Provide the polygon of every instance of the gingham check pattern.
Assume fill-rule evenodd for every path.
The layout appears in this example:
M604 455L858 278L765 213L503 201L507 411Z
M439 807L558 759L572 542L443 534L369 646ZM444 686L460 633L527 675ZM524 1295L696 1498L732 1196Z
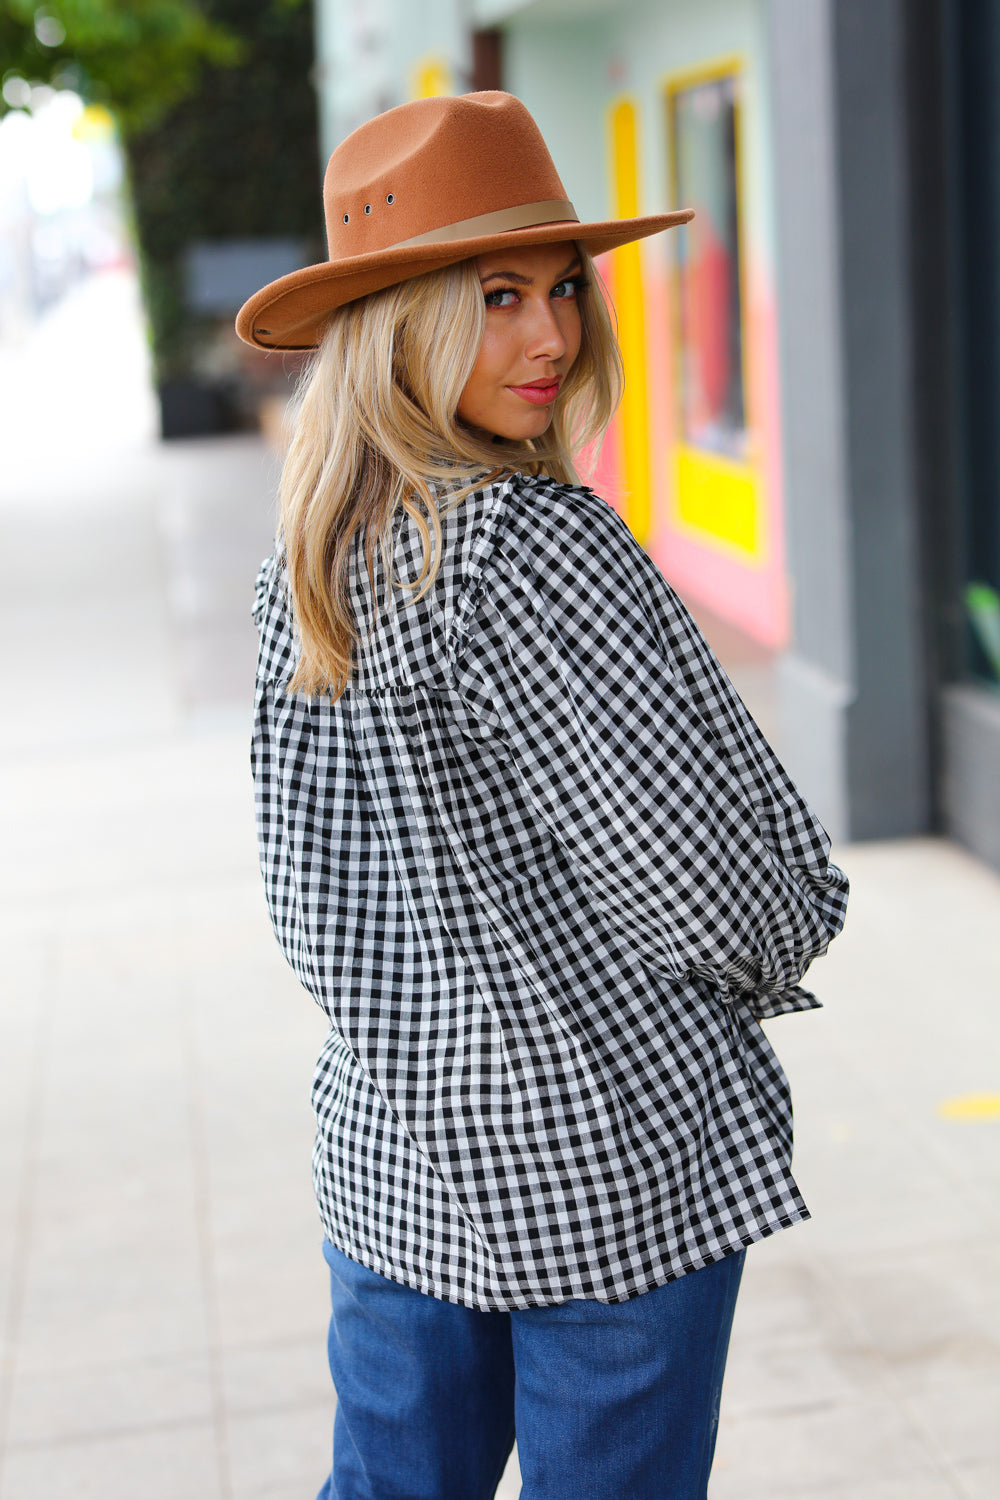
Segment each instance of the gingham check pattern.
M678 600L612 509L590 491L520 475L484 485L446 514L442 567L432 594L416 604L400 591L374 615L365 566L355 566L352 585L363 638L355 681L337 704L285 692L296 649L280 553L261 568L255 610L261 638L253 752L262 867L275 931L291 965L332 1021L315 1077L315 1186L325 1233L348 1256L420 1291L482 1309L507 1309L584 1298L616 1302L680 1276L808 1215L790 1172L791 1110L786 1081L756 1018L816 1004L797 982L843 923L847 881L828 860L828 839L782 770ZM395 560L402 578L416 576L421 551L415 528L400 520Z

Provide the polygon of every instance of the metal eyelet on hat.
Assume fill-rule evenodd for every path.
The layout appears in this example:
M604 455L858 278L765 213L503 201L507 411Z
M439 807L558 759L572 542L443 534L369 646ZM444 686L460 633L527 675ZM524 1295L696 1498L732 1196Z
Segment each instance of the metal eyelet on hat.
M346 212L343 216L343 220L344 224L348 224L350 215Z
M389 193L386 198L386 203L390 205L394 203L395 199L394 193Z
M365 215L371 215L371 205L367 203L364 207L364 211Z

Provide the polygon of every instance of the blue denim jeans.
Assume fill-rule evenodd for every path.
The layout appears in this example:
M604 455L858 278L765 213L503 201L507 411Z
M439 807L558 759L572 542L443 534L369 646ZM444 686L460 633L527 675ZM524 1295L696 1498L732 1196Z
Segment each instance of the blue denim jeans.
M492 1500L516 1434L524 1500L705 1500L714 1447L727 1346L744 1257L741 1252L621 1304L580 1301L510 1312L482 1312L439 1300L392 1282L350 1260L327 1242L323 1248L331 1273L332 1305L328 1358L337 1394L332 1471L317 1500Z

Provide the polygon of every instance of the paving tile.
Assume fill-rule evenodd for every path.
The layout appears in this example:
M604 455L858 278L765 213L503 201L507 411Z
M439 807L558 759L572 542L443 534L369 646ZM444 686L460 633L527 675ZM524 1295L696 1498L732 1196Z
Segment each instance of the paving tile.
M285 1111L273 1110L284 1128L257 1150L253 1131L235 1127L228 1142L228 1157L220 1142L209 1140L208 1152L213 1174L212 1231L219 1255L239 1261L253 1250L245 1244L248 1238L285 1240L289 1244L301 1244L305 1238L315 1248L321 1243L322 1233L311 1185L310 1159L313 1133L306 1122L293 1120L291 1129ZM311 1270L318 1276L323 1267L319 1264Z
M730 1417L724 1405L718 1440L713 1500L728 1500L767 1487L771 1495L791 1498L820 1488L886 1480L911 1481L940 1478L940 1470L913 1425L898 1405L880 1392L870 1392L862 1399L839 1402L818 1400L812 1408L797 1407L741 1417Z
M328 1400L318 1404L244 1416L229 1416L227 1423L234 1500L254 1500L279 1487L297 1485L302 1496L313 1497L330 1471L332 1435L332 1412Z
M996 1500L1000 1493L1000 1463L988 1463L987 1464L965 1465L959 1466L955 1471L955 1479L959 1486L962 1500Z
M12 1447L53 1445L75 1439L117 1437L131 1430L210 1422L212 1415L212 1378L206 1354L155 1361L83 1365L71 1370L48 1368L43 1372L18 1372L15 1377L10 1409L8 1437Z
M27 1231L34 1190L34 1172L37 1117L41 1101L40 1054L42 1039L37 1021L32 1017L23 1024L0 1024L0 1058L3 1064L0 1079L0 1201L5 1207L0 1216L0 1344L7 1345L19 1315Z
M318 1329L316 1338L291 1342L223 1348L220 1353L224 1401L228 1413L235 1416L302 1405L334 1407L334 1394L326 1359L325 1329Z
M186 1355L205 1350L207 1337L201 1267L195 1250L183 1259L157 1245L156 1225L150 1225L144 1243L119 1245L111 1252L99 1249L86 1254L63 1247L30 1257L18 1347L18 1367L35 1373L92 1366L98 1360L113 1362Z
M827 1260L828 1278L856 1319L873 1351L881 1357L888 1378L901 1390L913 1392L955 1384L986 1383L994 1387L1000 1384L1000 1246L967 1238L959 1256L950 1248L901 1253L889 1260L870 1252L864 1255Z
M881 1385L884 1375L879 1361L868 1350L827 1344L819 1334L809 1341L803 1339L777 1344L743 1339L737 1334L731 1344L727 1368L724 1399L726 1413L735 1418L758 1413L790 1413L800 1409L807 1410L851 1399Z
M844 1500L961 1500L961 1491L954 1478L944 1475L936 1477L927 1476L867 1482L863 1479L851 1481L850 1486L840 1489Z
M114 1134L106 1121L87 1117L85 1110L71 1113L56 1130L48 1131L37 1164L31 1247L32 1258L50 1258L66 1264L68 1254L79 1262L118 1256L128 1269L149 1259L155 1264L174 1259L179 1269L197 1252L196 1179L186 1118L168 1109L164 1118L151 1119L156 1107L151 1101L150 1114L135 1110L135 1124L126 1111Z
M811 1226L807 1224L750 1247L747 1255L734 1321L733 1340L752 1344L782 1342L811 1341L819 1329L826 1338L847 1339L849 1332L844 1309L838 1300L830 1295L829 1283L817 1258L808 1254Z
M905 1478L869 1481L859 1478L800 1489L792 1492L806 1500L966 1500L956 1480L946 1477L909 1475ZM776 1493L768 1484L746 1485L740 1475L721 1476L714 1472L709 1487L709 1500L767 1500Z
M934 1118L929 1121L927 1131L939 1156L948 1159L953 1171L980 1200L983 1210L983 1224L1000 1225L1000 1191L1000 1121L947 1120ZM936 1103L944 1099L988 1092L1000 1093L1000 1067L986 1070L981 1066L976 1069L969 1068L963 1080L950 1079L944 1089L939 1082L934 1091ZM970 1043L969 1056L984 1056L990 1044L985 1041Z
M993 1218L1000 1228L1000 1215L987 1214L982 1205L944 1164L929 1159L928 1153L898 1130L868 1128L847 1147L825 1146L801 1147L796 1156L795 1173L811 1211L822 1227L823 1244L835 1253L848 1255L866 1251L887 1253L924 1242L929 1233L938 1233L956 1245L966 1238L983 1236Z
M248 737L225 734L171 742L133 755L88 753L69 775L49 761L31 773L18 769L18 804L37 809L33 820L12 816L8 856L0 867L0 891L18 900L81 897L98 891L102 897L146 883L184 885L194 872L204 881L206 873L251 879L255 873L252 794L247 767ZM212 767L213 742L222 740L226 754ZM44 853L58 840L59 861L52 863ZM199 767L197 749L204 738L206 767ZM65 839L65 827L73 828L72 840Z
M1000 1470L1000 1379L987 1382L972 1381L936 1387L933 1391L905 1398L906 1407L915 1424L926 1433L950 1466L994 1464Z
M305 1342L314 1339L322 1345L329 1319L328 1280L321 1254L321 1235L314 1226L308 1239L295 1235L284 1224L262 1221L256 1235L244 1235L234 1242L215 1243L214 1256L220 1345L226 1349L274 1343L289 1339Z
M105 1500L212 1500L223 1500L215 1434L208 1423L178 1425L116 1437L27 1447L11 1447L6 1454L0 1500Z
M306 1482L300 1480L294 1483L280 1482L275 1485L268 1485L262 1488L256 1487L249 1491L241 1492L231 1491L232 1500L312 1500L313 1490L319 1488L311 1476Z
M307 1482L300 1481L292 1483L281 1482L276 1485L268 1485L262 1488L255 1488L247 1492L239 1492L231 1491L232 1500L312 1500L313 1489L318 1488L311 1477Z

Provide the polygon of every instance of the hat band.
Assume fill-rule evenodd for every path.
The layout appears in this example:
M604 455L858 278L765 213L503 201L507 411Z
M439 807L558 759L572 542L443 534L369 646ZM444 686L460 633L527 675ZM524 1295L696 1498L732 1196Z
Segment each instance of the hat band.
M394 244L386 248L398 249L454 241L507 232L549 223L565 221L579 223L579 218L571 202L564 200L548 200L483 214L420 234Z

